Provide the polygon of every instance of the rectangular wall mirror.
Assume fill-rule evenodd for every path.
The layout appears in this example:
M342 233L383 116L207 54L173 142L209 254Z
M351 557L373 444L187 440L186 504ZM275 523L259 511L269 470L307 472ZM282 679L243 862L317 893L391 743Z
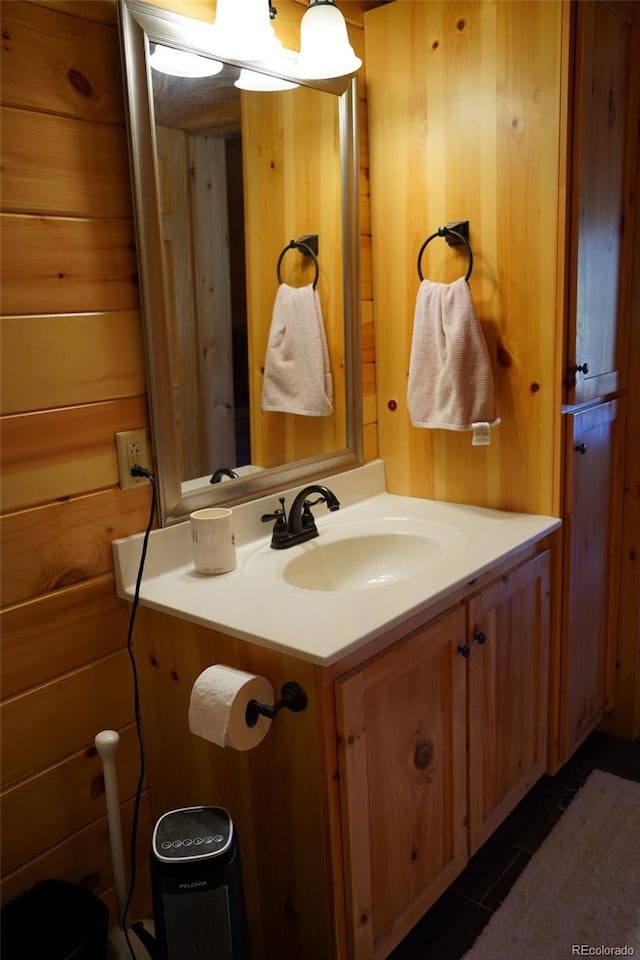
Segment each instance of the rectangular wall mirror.
M253 78L274 76L266 65L230 60L209 45L206 25L134 0L119 0L119 22L122 47L152 431L161 524L183 520L192 510L209 505L231 505L355 466L361 460L361 416L357 108L356 79L304 82L276 92L241 89L235 85L241 70L250 66ZM262 410L262 393L267 345L279 282L295 288L316 282L333 383L332 411L319 416ZM165 48L189 52L223 64L215 76L187 77L171 75L151 67L150 56ZM317 255L290 243L317 236ZM294 80L292 73L278 71L284 79Z

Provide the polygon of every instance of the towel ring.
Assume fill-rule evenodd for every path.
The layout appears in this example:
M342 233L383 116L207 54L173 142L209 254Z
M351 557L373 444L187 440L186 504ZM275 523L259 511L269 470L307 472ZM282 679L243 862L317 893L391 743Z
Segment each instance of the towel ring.
M315 277L313 283L313 288L315 291L319 276L319 267L318 260L314 252L309 245L300 240L291 240L289 244L282 250L277 262L277 274L278 284L282 283L280 272L281 263L287 251L291 249L300 249L305 255L309 256L313 259L315 268Z
M417 269L420 280L424 280L421 267L421 261L423 253L429 243L437 237L445 237L449 235L454 237L458 243L464 245L468 254L469 262L467 272L464 279L468 282L473 268L473 256L471 248L467 240L462 234L448 227L440 227L437 231L427 238L420 249L417 260Z

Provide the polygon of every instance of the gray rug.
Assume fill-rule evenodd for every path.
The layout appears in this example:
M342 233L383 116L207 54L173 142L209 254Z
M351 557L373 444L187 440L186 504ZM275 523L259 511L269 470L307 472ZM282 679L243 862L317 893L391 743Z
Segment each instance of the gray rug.
M601 957L627 956L640 958L640 784L595 769L514 885L502 905L485 928L463 960L567 960L574 956Z

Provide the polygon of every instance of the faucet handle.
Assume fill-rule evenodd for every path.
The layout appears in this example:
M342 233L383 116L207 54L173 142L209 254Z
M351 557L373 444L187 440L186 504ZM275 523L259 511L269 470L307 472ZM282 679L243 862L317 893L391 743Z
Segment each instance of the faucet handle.
M266 513L261 515L261 522L267 522L276 520L280 520L283 516L283 510L276 509L273 513Z
M285 498L281 497L279 500L281 506L272 513L263 514L261 517L261 522L275 521L272 533L272 543L284 540L288 534L288 528L285 504Z

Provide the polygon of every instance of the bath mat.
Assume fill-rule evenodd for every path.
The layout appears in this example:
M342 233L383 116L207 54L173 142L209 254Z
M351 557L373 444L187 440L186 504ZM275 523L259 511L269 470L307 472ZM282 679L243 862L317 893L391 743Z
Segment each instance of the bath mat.
M605 957L623 956L640 957L640 783L623 779L595 769L516 882L503 903L465 956L463 960L564 960L576 956Z

